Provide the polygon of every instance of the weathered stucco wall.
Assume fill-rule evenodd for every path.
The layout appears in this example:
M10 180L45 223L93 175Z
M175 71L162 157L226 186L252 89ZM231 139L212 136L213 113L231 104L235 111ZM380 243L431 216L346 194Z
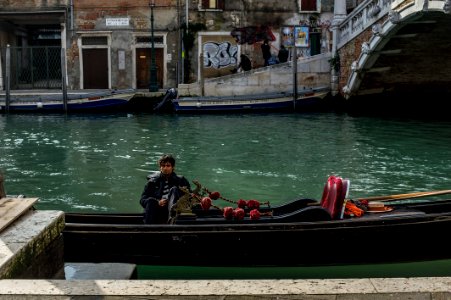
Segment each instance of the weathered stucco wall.
M320 13L300 12L299 0L262 1L242 0L239 1L226 1L224 11L212 10L199 10L195 9L190 11L190 22L195 23L205 24L206 30L202 34L213 32L220 32L223 34L228 34L237 30L246 32L252 34L245 42L236 44L231 46L240 46L239 52L233 60L238 62L240 53L246 54L251 60L254 68L258 68L264 65L260 47L265 36L273 36L274 40L270 43L272 56L277 56L281 43L282 29L286 26L295 26L302 25L311 26L311 31L319 32L321 41L321 46L320 53L324 53L329 52L331 45L331 38L330 25L333 15L333 0L321 0ZM187 54L190 56L192 77L190 83L199 80L201 72L197 69L201 64L198 59L201 53L206 52L202 47L204 38L202 36L202 45L196 40L194 48ZM301 57L310 57L310 46L306 48L301 48L297 51ZM210 38L209 42L220 44L223 41ZM230 71L226 65L224 72L219 71L215 73L226 73ZM196 7L195 1L189 2ZM266 28L269 30L265 31L261 28ZM254 29L258 30L252 35Z
M116 1L102 0L93 2L88 0L74 0L74 28L70 37L68 55L69 69L74 71L72 76L71 85L75 87L80 80L79 54L80 52L78 39L81 33L86 36L90 33L104 33L110 35L111 67L111 88L132 88L136 80L136 64L140 62L134 57L134 50L137 46L136 35L150 36L151 30L149 1L145 0L125 1ZM160 67L168 71L162 74L163 85L174 86L176 82L176 71L179 45L177 0L156 0L154 11L154 32L156 36L166 35L166 44L162 46L159 40L155 47L162 49L166 64ZM129 20L129 24L120 26L108 25L106 19L125 18ZM118 59L120 50L125 52L125 66L120 69ZM150 47L148 42L146 47Z
M47 8L65 7L69 4L70 0L44 0L46 1L40 0L0 0L0 6L1 10L20 11L24 11L32 9L37 9L41 10Z
M243 52L253 61L253 68L260 68L263 64L260 46L264 38L260 32L255 32L250 39L257 37L254 41L248 40L242 43L232 41L237 38L230 34L235 30L266 27L274 39L271 46L272 54L276 56L280 47L282 28L289 26L305 25L311 27L313 31L320 33L321 41L321 53L327 53L330 47L330 24L333 8L333 0L321 0L320 11L316 13L300 11L300 0L261 1L249 0L224 1L224 9L202 9L200 0L155 0L154 15L154 31L156 39L158 77L161 89L176 87L181 80L182 69L184 81L189 83L198 81L200 77L200 67L204 58L199 56L203 50L198 37L200 33L220 33L217 39L207 41L220 44L226 39L233 47L239 47L236 58ZM64 24L61 29L63 34L62 46L66 48L68 83L68 89L88 88L86 82L87 75L99 72L107 73L108 87L117 89L136 88L144 82L149 82L149 75L144 75L142 80L137 79L145 72L149 73L149 66L141 64L138 49L146 49L147 60L150 56L151 11L148 0L0 0L0 11L26 11L34 14L26 14L34 25L45 24L46 15L41 12L56 9L60 12L58 17L52 17L51 23L53 27ZM85 66L83 62L84 49L107 49L102 55L108 58L108 66L85 71L91 67L89 63ZM15 44L17 39L14 34L8 35L3 32L18 32L23 29L6 29L0 18L1 47L5 47L5 43ZM188 20L190 30L187 35L193 35L192 47L184 49L185 60L182 59L182 32ZM90 37L94 35L108 37L108 44L83 44L83 37ZM210 77L227 75L234 66L229 64L225 69L208 70L203 76ZM310 49L306 46L298 51L301 57L309 57ZM107 19L127 19L123 25L107 23ZM186 19L186 2L190 10ZM24 19L16 27L22 28ZM138 41L140 37L147 37L147 40Z
M264 69L248 71L219 78L206 79L203 84L203 96L219 96L242 95L258 94L276 92L293 92L293 70L291 66L291 61ZM328 53L323 55L319 55L310 58L299 60L297 67L297 77L298 89L322 87L330 87L330 54ZM202 95L202 85L197 83L180 85L178 90L179 96L197 96Z

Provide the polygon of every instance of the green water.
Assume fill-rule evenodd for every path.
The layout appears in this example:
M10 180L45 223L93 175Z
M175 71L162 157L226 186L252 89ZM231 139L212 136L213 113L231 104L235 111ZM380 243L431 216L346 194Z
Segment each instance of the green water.
M250 267L246 268L226 267L215 267L155 266L138 266L138 277L149 279L293 279L308 279L317 278L321 279L340 278L383 278L406 277L439 277L451 275L451 260L438 260L434 261L390 264L341 266L290 267Z
M23 194L30 197L40 197L37 209L53 209L71 212L140 212L139 199L148 173L157 169L156 161L162 153L173 153L177 159L176 171L191 180L196 179L209 189L220 191L223 196L232 200L253 199L268 201L273 205L301 197L320 199L324 184L330 174L350 179L350 198L446 189L450 189L451 146L451 121L443 120L353 116L346 114L326 113L288 114L175 115L118 114L108 115L0 115L0 169L6 177L5 188L9 195ZM240 276L234 268L227 277L235 274L238 278L250 272L257 276L266 272L267 276L284 277L279 272L301 277L328 273L324 271L310 275L295 275L300 269L259 269L241 270ZM431 270L439 275L451 275L450 265L448 261L433 266ZM228 273L220 268L206 269L199 268L194 272L206 277L215 277L211 273ZM191 274L186 269L166 268L173 274ZM155 270L149 273L162 277L172 276ZM216 202L219 207L227 203ZM361 250L364 245L355 244ZM396 251L388 246L388 251Z

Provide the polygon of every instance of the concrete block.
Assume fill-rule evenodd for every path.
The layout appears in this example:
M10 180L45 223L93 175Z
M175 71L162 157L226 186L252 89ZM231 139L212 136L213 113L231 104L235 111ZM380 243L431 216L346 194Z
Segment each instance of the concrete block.
M64 227L64 212L60 211L47 211L31 211L18 219L6 229L0 233L0 279L13 278L50 278L62 268L63 264L63 246L61 233Z
M65 279L68 280L78 279L85 280L112 279L116 280L125 279L136 279L137 275L136 264L116 263L69 263L65 263L64 269L65 273Z

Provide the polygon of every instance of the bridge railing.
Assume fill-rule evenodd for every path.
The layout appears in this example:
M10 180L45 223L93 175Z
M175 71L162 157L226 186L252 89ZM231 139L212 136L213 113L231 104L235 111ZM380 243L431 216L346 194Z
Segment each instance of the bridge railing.
M365 30L387 15L394 21L402 15L412 13L408 11L433 11L431 10L443 11L448 14L451 13L451 0L367 0L363 2L356 8L342 21L338 27L338 31L336 44L338 50Z
M386 15L387 15L390 10L392 0L367 0L363 2L348 15L338 27L337 42L337 49L339 49L362 32L363 31L371 26Z

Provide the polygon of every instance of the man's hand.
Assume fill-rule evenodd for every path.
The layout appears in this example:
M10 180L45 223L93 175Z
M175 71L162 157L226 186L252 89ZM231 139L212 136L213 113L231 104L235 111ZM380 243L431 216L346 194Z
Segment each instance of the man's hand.
M162 199L159 201L159 205L162 206L162 207L167 205L168 201L167 199Z

